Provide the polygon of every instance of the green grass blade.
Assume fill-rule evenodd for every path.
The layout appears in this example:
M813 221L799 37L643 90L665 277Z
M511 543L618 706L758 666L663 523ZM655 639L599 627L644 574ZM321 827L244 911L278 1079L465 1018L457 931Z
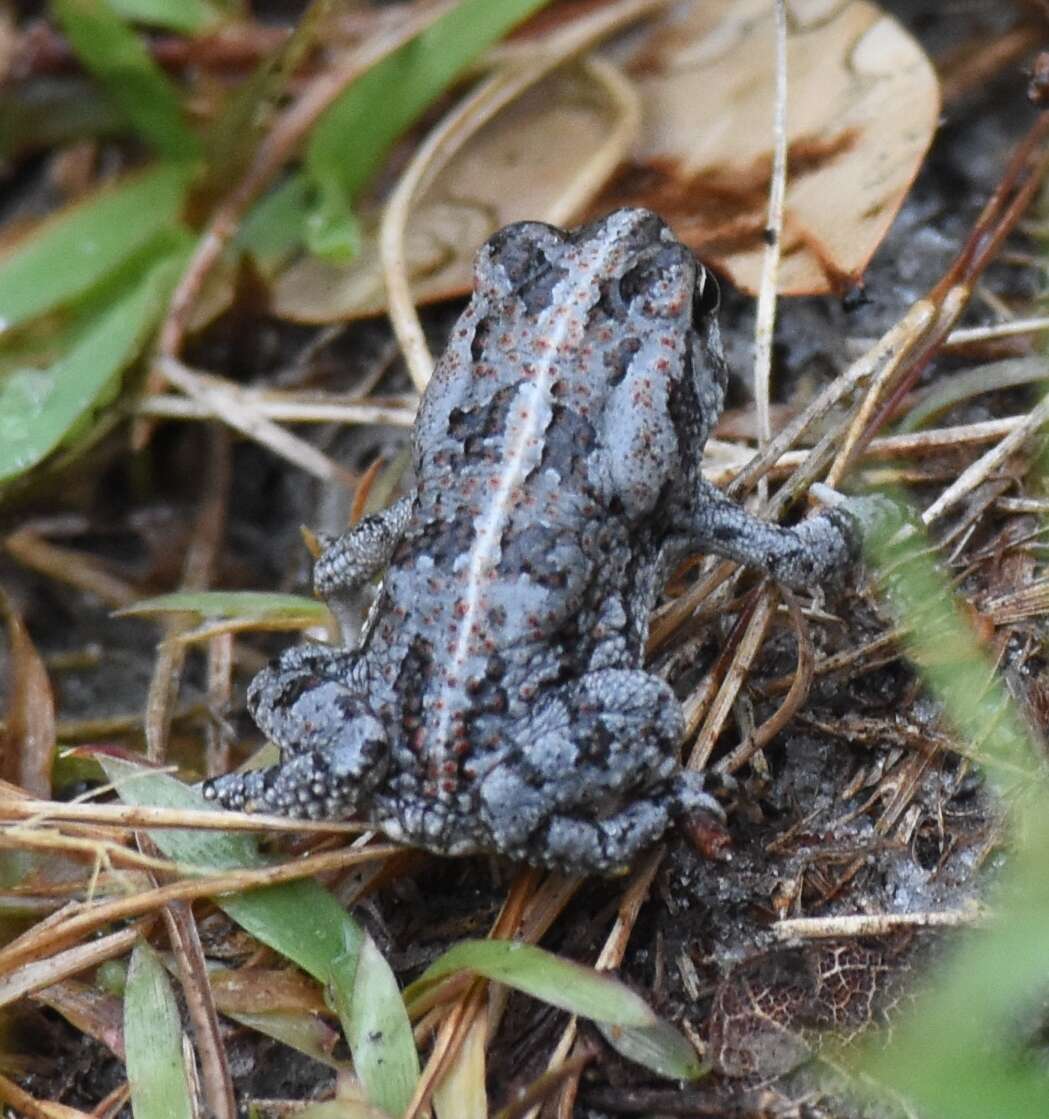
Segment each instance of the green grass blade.
M332 963L330 992L352 1055L355 1071L365 1088L369 1101L391 1115L402 1115L411 1100L420 1074L420 1065L410 1022L393 972L369 935L362 930L348 938L345 952Z
M202 0L105 0L109 7L125 20L165 28L188 35L200 34L212 30L224 17L214 6Z
M186 258L186 247L173 252L169 243L166 251L79 328L65 353L46 368L27 367L9 372L0 380L0 482L12 480L40 463L64 442L76 435L83 424L113 397L122 371L133 361L161 315Z
M158 235L177 226L192 172L186 165L163 164L150 171L129 178L65 210L39 225L0 258L0 325L5 330L73 301L113 272Z
M306 172L319 191L320 203L306 225L309 247L316 253L344 259L353 253L356 226L350 209L361 187L374 175L395 139L490 45L543 6L548 0L465 0L411 41L369 70L328 109L312 132L306 155Z
M532 945L502 940L462 941L440 956L404 994L408 1003L441 980L457 972L468 970L570 1012L593 1020L618 1052L659 1074L676 1079L696 1079L703 1071L693 1048L672 1026L657 1017L645 1001L614 977L565 959Z
M406 1109L419 1074L419 1063L409 1020L391 969L366 933L330 894L310 878L216 898L216 904L248 932L330 987L353 1056L355 1068L372 1102L396 1114ZM243 834L175 829L152 829L149 834L162 852L181 863L224 869L265 865L254 841ZM187 809L213 809L200 794L172 777L115 757L99 756L99 763L125 803Z
M502 940L467 940L457 944L440 956L406 992L408 1002L439 980L459 971L468 970L528 994L552 1005L587 1018L619 1026L648 1027L659 1021L644 1000L612 976L564 959L534 945Z
M992 901L997 918L990 927L969 932L909 1011L895 1019L888 1044L873 1040L858 1053L839 1054L837 1058L861 1071L867 1084L885 1084L914 1101L924 1114L962 1119L983 1119L990 1114L1017 1119L1040 1119L1049 1113L1049 1077L1034 1052L1028 1053L1017 1023L1042 1011L1045 977L1049 972L1049 874L1049 821L1045 809L1049 793L1039 753L1011 697L958 606L949 583L930 561L921 532L907 539L873 541L872 556L886 578L897 615L907 628L906 649L961 738L969 742L1014 810L1014 849Z
M174 613L195 615L198 620L233 619L254 621L261 625L274 624L283 628L292 623L307 626L323 624L330 620L330 613L324 604L314 599L299 595L262 592L213 591L209 592L175 592L142 600L116 612L117 616L162 616Z
M167 974L152 948L142 941L133 951L127 977L124 999L124 1030L126 1062L134 1119L192 1119L194 1112L183 1057L181 1024L175 999Z
M103 86L107 94L143 138L160 152L176 159L193 158L199 154L199 146L185 119L178 91L154 60L136 34L104 0L52 0L53 10L74 51L87 69Z

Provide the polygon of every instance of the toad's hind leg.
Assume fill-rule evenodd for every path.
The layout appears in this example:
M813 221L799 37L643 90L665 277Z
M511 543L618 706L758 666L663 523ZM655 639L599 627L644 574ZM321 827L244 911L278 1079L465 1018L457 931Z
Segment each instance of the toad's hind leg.
M512 735L519 747L515 757L492 769L481 783L481 816L495 846L511 856L568 870L608 873L628 865L639 851L659 838L675 816L701 808L720 813L715 801L702 791L701 777L682 773L677 758L684 727L681 707L668 684L641 669L598 669L544 694Z
M267 769L241 774L230 774L204 783L203 794L229 808L317 818L343 818L366 809L373 791L386 775L390 747L383 725L367 707L358 654L323 646L303 646L288 650L254 678L248 692L249 709L261 729L282 749L282 763Z

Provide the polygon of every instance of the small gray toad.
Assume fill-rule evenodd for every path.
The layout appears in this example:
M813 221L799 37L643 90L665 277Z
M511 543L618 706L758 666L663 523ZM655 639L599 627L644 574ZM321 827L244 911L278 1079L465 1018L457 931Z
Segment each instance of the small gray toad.
M572 232L529 221L503 228L479 250L474 292L424 395L412 439L416 490L383 513L366 518L326 549L315 566L315 589L340 614L376 574L385 575L356 648L309 645L289 649L252 681L248 702L258 726L283 749L279 766L206 782L205 794L228 807L316 818L360 818L398 840L447 855L486 851L569 872L614 873L661 836L675 816L718 807L677 760L684 717L670 686L642 668L649 616L669 570L689 553L710 552L763 569L785 584L804 588L838 576L852 560L871 499L851 499L790 529L755 520L701 478L702 449L722 407L726 376L715 315L719 298L715 280L654 213L626 208Z

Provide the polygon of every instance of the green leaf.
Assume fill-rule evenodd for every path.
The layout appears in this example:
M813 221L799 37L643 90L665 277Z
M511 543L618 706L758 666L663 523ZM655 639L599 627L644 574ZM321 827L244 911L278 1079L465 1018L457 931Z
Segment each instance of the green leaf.
M182 1051L182 1030L175 998L165 970L152 948L143 940L133 951L128 972L124 1001L124 1031L128 1080L134 1119L191 1119L194 1114Z
M189 35L198 34L212 30L224 17L214 6L202 0L106 0L107 5L125 20L166 28Z
M836 1054L837 1059L861 1072L866 1086L891 1085L895 1101L901 1093L915 1102L922 1114L960 1119L983 1119L990 1115L1021 1119L1040 1119L1049 1113L1049 1076L1019 1024L1043 1012L1045 974L1049 973L1049 875L1049 820L1044 809L1049 797L1040 745L1036 746L1011 696L957 604L950 583L928 558L932 549L920 528L912 524L907 533L869 542L873 560L883 572L895 610L906 629L906 648L956 731L984 763L986 771L1013 812L1014 848L991 903L996 917L991 926L969 932L906 1013L895 1017L890 1040L872 1039L860 1049Z
M344 953L345 947L361 930L336 899L312 879L304 879L217 898L215 903L247 931L324 983L329 981L333 961ZM252 839L244 834L182 829L152 829L151 838L167 856L181 863L214 870L268 865ZM116 758L103 756L97 759L124 803L212 811L215 806L195 790L170 776Z
M185 120L178 91L150 55L138 37L104 0L51 0L55 15L75 52L88 71L103 85L107 94L144 139L161 152L179 160L198 156L200 146Z
M704 1072L691 1045L671 1025L658 1018L643 999L611 975L563 959L536 946L504 940L462 941L440 956L404 994L408 1004L435 983L459 971L468 970L528 994L556 1007L595 1021L610 1044L624 1056L664 1076L676 1079L695 1079Z
M4 330L72 301L119 267L159 234L177 225L192 172L186 165L162 164L153 170L129 178L55 215L20 239L12 249L0 257L0 323Z
M392 144L453 81L490 45L544 5L548 0L464 0L454 9L363 75L324 113L311 135L305 161L307 174L319 191L319 204L307 223L307 240L312 252L345 260L359 240L351 207L363 185L374 175Z
M366 1086L370 1101L395 1114L405 1111L420 1071L411 1028L393 973L366 932L349 916L335 898L310 878L216 898L215 902L246 931L330 986L359 1077ZM266 865L253 840L241 833L204 832L185 829L151 829L151 838L170 859L200 867L225 869ZM99 756L99 762L124 803L188 809L212 809L200 794L168 775L113 757ZM270 1033L279 1024L268 1022Z
M240 227L233 243L235 248L250 254L262 272L267 275L276 271L295 251L302 243L315 192L309 181L301 173L294 173L253 207Z
M176 592L142 600L116 612L118 616L149 616L173 613L187 613L196 615L198 619L245 619L287 627L289 623L310 626L324 623L331 618L326 606L314 599L299 595L259 592L214 591L210 592Z
M25 367L0 377L0 482L8 481L25 473L78 433L83 424L111 399L119 384L119 375L136 357L144 341L160 317L188 255L188 246L173 250L167 238L164 251L147 268L125 284L94 314L90 314L75 333L66 352L46 368Z
M346 952L333 961L331 977L332 998L352 1055L355 1071L365 1088L368 1100L391 1115L403 1114L412 1098L420 1073L419 1060L409 1019L393 972L368 934L360 929L347 937Z
M531 995L552 1005L587 1018L620 1026L649 1027L659 1021L645 1001L613 976L561 958L545 950L532 945L507 940L467 940L457 944L439 957L405 992L409 1002L434 983L457 972L467 970Z

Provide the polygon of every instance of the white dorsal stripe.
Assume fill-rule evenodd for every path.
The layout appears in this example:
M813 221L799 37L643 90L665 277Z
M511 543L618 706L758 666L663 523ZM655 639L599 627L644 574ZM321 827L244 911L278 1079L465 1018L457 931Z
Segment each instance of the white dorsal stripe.
M464 584L463 603L455 647L446 669L458 682L451 692L455 696L464 685L463 673L469 657L472 630L484 617L484 597L501 554L500 544L517 494L543 452L543 435L552 413L552 386L557 377L563 348L574 325L581 324L588 307L573 315L568 309L582 291L589 296L596 288L595 278L605 274L609 257L622 250L618 238L609 236L598 243L591 239L585 246L592 253L574 259L565 279L553 288L549 305L536 318L536 336L545 339L546 347L541 359L535 362L533 378L522 382L508 413L507 433L498 486L492 490L479 517ZM450 736L450 725L454 712L445 694L439 722L428 749L431 757L443 755Z

